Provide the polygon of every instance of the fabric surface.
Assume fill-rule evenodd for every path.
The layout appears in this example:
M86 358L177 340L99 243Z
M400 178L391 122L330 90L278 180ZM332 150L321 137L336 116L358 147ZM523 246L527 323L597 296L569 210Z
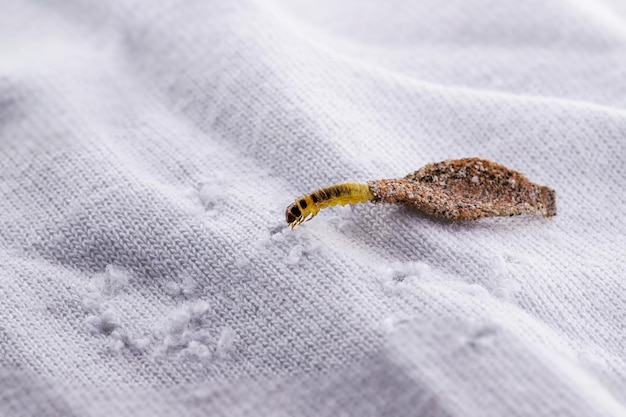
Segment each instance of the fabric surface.
M0 32L0 414L16 416L626 416L626 164L626 8L620 0L504 1L489 0L413 1L153 1L2 1ZM557 191L557 217L526 216L455 223L437 220L405 208L375 204L329 208L293 231L286 227L284 210L296 197L338 182L402 177L429 162L474 156L495 160Z

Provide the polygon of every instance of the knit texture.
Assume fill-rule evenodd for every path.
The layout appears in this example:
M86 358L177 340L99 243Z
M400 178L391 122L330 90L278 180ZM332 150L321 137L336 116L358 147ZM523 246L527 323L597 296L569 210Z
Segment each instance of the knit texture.
M622 1L419 0L120 1L110 2L24 0L4 2L0 16L0 414L10 416L438 416L625 416L626 410L626 11ZM334 183L402 177L430 162L473 156L494 160L556 191L558 215L484 219L469 223L438 220L408 208L377 204L327 208L292 232L285 222L285 209L297 197Z

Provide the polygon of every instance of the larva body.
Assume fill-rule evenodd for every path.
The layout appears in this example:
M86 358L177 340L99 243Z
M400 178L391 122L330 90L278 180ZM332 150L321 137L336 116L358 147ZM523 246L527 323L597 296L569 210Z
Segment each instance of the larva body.
M292 228L303 222L312 219L322 209L330 206L352 204L376 200L367 184L348 182L334 185L316 190L312 193L299 198L286 209L286 221Z

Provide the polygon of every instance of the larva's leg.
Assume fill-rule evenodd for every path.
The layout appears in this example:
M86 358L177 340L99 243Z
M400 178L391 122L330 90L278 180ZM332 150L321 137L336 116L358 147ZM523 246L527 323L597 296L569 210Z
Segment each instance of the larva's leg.
M310 212L307 216L307 218L303 221L308 221L315 217L319 212L319 210L316 206L315 208L312 208Z
M304 216L300 216L292 225L292 228L296 226L296 225L300 225L304 220Z

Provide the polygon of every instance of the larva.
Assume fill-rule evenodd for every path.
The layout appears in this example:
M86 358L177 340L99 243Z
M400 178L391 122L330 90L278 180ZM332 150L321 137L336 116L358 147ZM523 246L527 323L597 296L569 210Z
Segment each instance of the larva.
M299 198L286 209L286 217L287 223L293 227L316 216L321 209L336 205L353 204L376 200L370 188L367 184L349 182L334 185L317 190L312 193Z
M354 204L368 201L399 204L415 208L436 217L458 220L474 220L482 217L501 216L509 216L533 213L541 213L544 217L556 216L556 195L553 189L530 182L523 174L488 160L477 158L465 158L428 164L417 171L398 179L386 179L369 181L365 184L352 182L339 184L320 189L298 199L286 209L286 221L292 228L314 217L321 209L336 205Z

